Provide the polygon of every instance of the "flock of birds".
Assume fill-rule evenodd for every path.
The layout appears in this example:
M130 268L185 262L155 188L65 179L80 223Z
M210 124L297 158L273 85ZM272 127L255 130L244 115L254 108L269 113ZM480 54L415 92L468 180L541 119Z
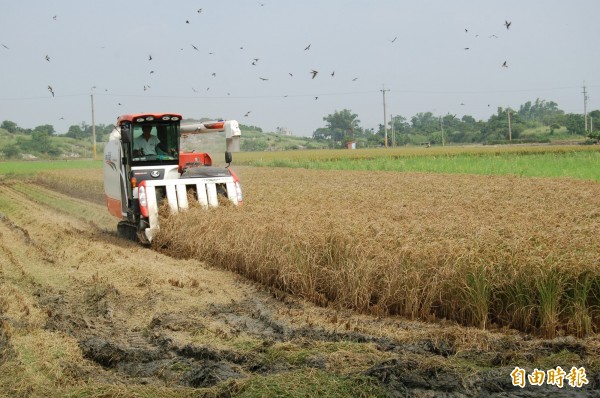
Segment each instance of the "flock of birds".
M319 73L319 71L315 69L311 69L309 73L311 79L315 79ZM53 98L55 96L55 92L52 86L48 84L47 88ZM251 63L252 66L256 66L261 58L252 58ZM505 20L504 26L508 31L512 23L511 21ZM310 51L312 43L310 43L303 48L303 51ZM505 60L501 65L502 68L508 68L508 61ZM201 51L195 44L190 44L194 51ZM51 62L51 58L49 54L46 54L44 58L47 62ZM259 76L260 81L269 81L268 77ZM398 38L398 35L392 39L387 41L394 44ZM143 90L146 91L152 87L148 84L143 86ZM5 43L0 43L0 44L4 49L8 50L10 49ZM149 62L153 61L153 56L149 53L147 61ZM197 14L201 14L203 12L203 8L197 9ZM331 71L330 76L335 78L335 71ZM244 116L248 117L252 111L247 111ZM499 37L493 34L488 37L491 38L497 38ZM185 23L190 25L190 19L186 19ZM354 82L358 80L358 76L351 79ZM216 77L216 72L212 72L212 77ZM294 77L293 73L288 72L289 76ZM53 20L57 20L57 16L53 15ZM464 47L464 50L469 50L471 47ZM198 92L193 86L192 88L193 92ZM319 96L314 96L314 100L318 100ZM266 4L258 2L261 7ZM150 70L150 74L154 74L154 70ZM465 33L468 33L468 29L464 28ZM243 51L244 46L238 47ZM209 56L214 53L209 52ZM207 92L210 88L210 87L206 88ZM118 105L122 105L119 101ZM459 104L464 106L464 103ZM475 35L477 38L479 35Z

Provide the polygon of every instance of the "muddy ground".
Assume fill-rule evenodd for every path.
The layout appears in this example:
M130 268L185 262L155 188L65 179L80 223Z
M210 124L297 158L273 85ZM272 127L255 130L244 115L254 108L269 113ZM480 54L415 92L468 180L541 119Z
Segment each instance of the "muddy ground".
M375 318L338 309L317 307L298 298L259 286L241 277L193 259L177 259L119 238L115 232L116 220L109 217L103 205L69 197L42 187L0 181L0 279L5 305L0 307L0 367L19 357L19 337L28 334L59 335L76 343L83 360L59 362L68 383L96 383L126 386L148 385L204 388L290 372L301 368L354 377L365 377L379 387L382 395L396 397L540 397L545 396L600 397L600 350L597 338L579 339L567 336L547 341L508 330L481 331L438 320L426 323L398 318ZM509 374L517 366L528 370L561 367L567 371L573 366L586 368L588 383L578 388L567 384L561 389L551 385L515 387ZM235 389L223 389L227 395L235 395Z

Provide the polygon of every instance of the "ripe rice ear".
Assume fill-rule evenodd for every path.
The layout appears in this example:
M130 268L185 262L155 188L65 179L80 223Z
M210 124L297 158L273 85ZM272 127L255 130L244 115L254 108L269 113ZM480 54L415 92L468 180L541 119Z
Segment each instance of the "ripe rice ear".
M591 272L586 271L571 281L566 293L569 318L567 326L577 337L583 337L592 333L592 317L590 303L591 299L590 294L593 288L594 282Z
M557 269L553 267L541 275L536 284L538 296L538 316L540 324L540 330L545 337L551 339L555 338L560 319L561 305L561 300L564 289L564 281L563 277Z
M470 320L470 324L474 325L484 330L488 322L488 318L492 288L489 273L483 265L479 265L474 271L467 272L465 282L462 287L461 294L468 314L467 316Z

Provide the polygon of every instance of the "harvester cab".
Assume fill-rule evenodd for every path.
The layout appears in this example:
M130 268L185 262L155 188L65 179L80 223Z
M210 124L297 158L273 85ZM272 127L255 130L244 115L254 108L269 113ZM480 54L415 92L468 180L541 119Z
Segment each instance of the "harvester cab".
M189 208L190 200L198 201L203 207L219 206L219 195L226 198L235 206L242 202L241 186L235 173L228 167L232 159L231 152L238 151L241 132L236 120L185 124L181 124L182 117L178 114L137 114L120 116L105 148L103 169L106 201L109 212L120 219L118 229L120 234L148 244L158 229L158 208L165 201L173 213ZM190 137L212 132L224 134L226 167L215 166L210 152L200 152L188 142Z

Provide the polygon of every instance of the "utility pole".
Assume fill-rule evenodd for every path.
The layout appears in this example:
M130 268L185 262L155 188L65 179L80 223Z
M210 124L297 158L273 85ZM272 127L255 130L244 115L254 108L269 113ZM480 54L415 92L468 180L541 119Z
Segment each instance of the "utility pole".
M511 122L511 114L510 109L511 108L507 109L508 121L508 126L509 138L509 142L513 141L512 140Z
M92 124L92 132L93 138L92 136L93 141L92 146L92 160L96 160L96 135L95 124L94 105L94 101L93 92L91 95L91 104Z
M388 148L388 144L387 125L386 104L385 95L386 91L390 91L391 90L386 90L382 84L382 90L380 90L383 94L383 102L384 122L384 133L385 131L384 138L385 136L384 141L385 148Z
M441 134L442 146L445 146L444 134L443 125L443 120L442 116L440 116L440 120Z
M588 98L586 90L585 81L584 82L583 88L584 102L584 130L586 134L588 132L587 115L587 102Z
M395 148L396 146L395 128L394 124L394 120L393 115L390 115L390 119L392 134L392 147Z

